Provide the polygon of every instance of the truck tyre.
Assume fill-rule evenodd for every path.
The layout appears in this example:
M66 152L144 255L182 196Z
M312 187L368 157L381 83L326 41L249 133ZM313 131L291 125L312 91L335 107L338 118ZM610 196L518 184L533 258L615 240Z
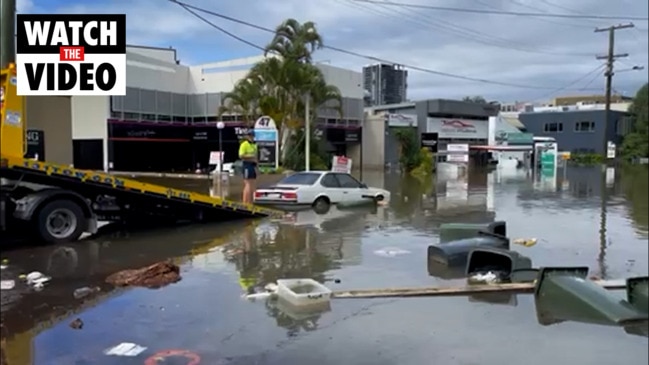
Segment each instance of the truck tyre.
M76 241L84 232L86 225L86 220L82 208L77 204L69 200L55 200L45 204L39 211L35 219L37 231L39 238L48 243L60 243Z

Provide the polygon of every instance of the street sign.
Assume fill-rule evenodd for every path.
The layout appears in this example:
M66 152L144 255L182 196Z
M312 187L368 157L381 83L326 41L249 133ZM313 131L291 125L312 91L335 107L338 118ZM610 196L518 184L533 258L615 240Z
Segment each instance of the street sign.
M610 159L615 159L616 157L616 144L612 142L609 141L607 144L607 158Z
M274 120L271 117L267 116L262 116L255 122L254 129L266 129L277 130L276 124Z
M424 148L428 148L430 152L434 154L438 152L438 133L421 133L421 147Z
M332 161L332 172L351 173L352 161L352 159L344 156L333 156Z

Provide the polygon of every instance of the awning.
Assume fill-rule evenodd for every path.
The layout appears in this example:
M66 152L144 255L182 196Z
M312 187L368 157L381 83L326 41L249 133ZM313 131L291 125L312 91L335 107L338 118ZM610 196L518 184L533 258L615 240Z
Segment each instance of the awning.
M469 148L473 150L494 151L532 151L534 147L526 145L516 146L496 145L490 146L492 145L473 145Z

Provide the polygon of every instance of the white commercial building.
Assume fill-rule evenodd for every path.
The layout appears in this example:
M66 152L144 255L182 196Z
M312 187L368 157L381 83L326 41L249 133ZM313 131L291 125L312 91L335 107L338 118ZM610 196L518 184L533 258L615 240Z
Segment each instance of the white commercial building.
M127 51L127 91L125 96L101 97L28 97L28 128L42 131L44 136L43 157L48 161L74 165L79 168L129 170L188 170L207 159L218 138L213 122L224 121L228 126L223 131L224 150L233 144L232 137L236 125L241 126L241 119L235 115L218 115L225 93L232 91L235 84L245 76L255 63L263 60L264 56L259 56L193 66L181 65L174 49L134 46L128 46ZM343 97L343 118L332 109L320 108L314 111L320 123L335 129L360 129L363 113L362 73L323 64L317 64L328 83L338 87ZM60 147L70 145L70 140L74 140L71 147Z

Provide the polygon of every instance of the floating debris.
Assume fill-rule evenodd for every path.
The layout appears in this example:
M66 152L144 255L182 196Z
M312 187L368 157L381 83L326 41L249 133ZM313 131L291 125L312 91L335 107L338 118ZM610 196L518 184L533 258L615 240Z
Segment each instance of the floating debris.
M1 281L0 282L0 289L3 290L10 290L14 288L15 286L15 281L13 280L3 280Z
M262 292L258 293L248 294L243 296L245 300L252 301L265 300L270 298L273 294L274 293L266 292Z
M129 343L125 342L111 348L104 350L104 354L110 356L122 356L133 357L137 356L146 350L148 348L133 343Z
M73 329L82 329L84 325L84 323L80 318L78 318L74 320L68 325Z
M264 288L267 292L276 293L278 289L278 285L275 283L268 283Z
M27 284L33 288L38 291L44 288L44 285L51 280L51 278L38 271L34 271L24 276ZM20 277L23 278L23 276Z
M525 247L529 247L533 246L537 243L537 239L535 238L519 238L512 241L514 243Z
M410 254L412 252L398 248L385 248L378 250L374 251L374 254L384 257L394 257L400 255Z
M102 290L98 287L92 287L94 288L87 287L83 287L75 290L73 293L74 298L79 299L83 298L91 294L101 291Z
M493 271L488 271L481 273L476 273L469 277L468 280L469 283L481 284L489 284L500 283L502 275L500 273Z
M146 267L146 268L125 270L112 274L105 279L107 283L117 286L138 286L150 288L159 288L177 282L181 280L180 271L178 266L170 262L160 262Z
M250 301L266 300L276 295L278 290L278 285L275 283L267 283L264 288L265 292L258 292L250 294L246 294L242 295L242 299L243 298Z

